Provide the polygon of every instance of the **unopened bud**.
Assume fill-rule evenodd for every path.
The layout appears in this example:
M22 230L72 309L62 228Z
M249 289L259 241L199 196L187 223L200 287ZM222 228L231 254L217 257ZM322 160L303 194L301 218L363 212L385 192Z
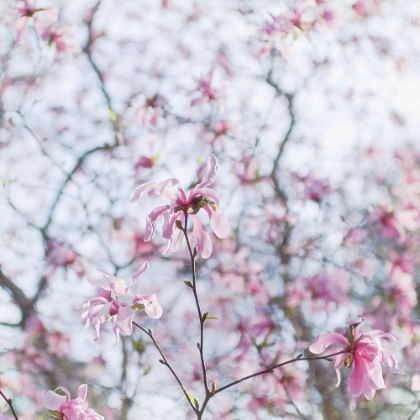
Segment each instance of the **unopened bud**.
M216 391L216 384L217 383L213 382L211 384L211 395L214 395Z
M184 279L183 281L185 285L191 288L193 288L193 283L192 285L191 281L187 280Z

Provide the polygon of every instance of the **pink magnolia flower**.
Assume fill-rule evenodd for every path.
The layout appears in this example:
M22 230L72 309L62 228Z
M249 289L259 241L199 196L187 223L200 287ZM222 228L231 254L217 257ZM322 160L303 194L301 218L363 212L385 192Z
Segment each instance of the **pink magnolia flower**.
M344 347L343 349L344 353L337 355L335 359L334 365L336 369L338 381L335 387L338 387L341 381L341 375L339 368L343 366L353 369L348 379L349 391L351 395L356 397L362 394L370 401L373 397L376 390L385 388L384 380L382 375L381 364L387 362L391 369L400 374L405 374L397 368L397 362L390 350L383 348L380 339L385 337L396 340L391 334L376 330L366 333L360 332L360 323L354 323L349 326L347 337L338 333L331 333L324 336L319 336L317 339L309 348L312 353L319 354L323 352L327 347L334 346L338 352L340 347Z
M62 25L52 25L46 28L42 33L41 38L46 41L47 41L49 46L55 46L56 52L56 58L55 62L59 61L58 60L58 56L64 53L66 54L68 59L71 59L74 55L79 53L81 50L80 46L74 37L74 35L77 29L75 25L66 24Z
M54 7L48 8L37 8L35 0L21 0L11 13L11 17L15 23L17 31L17 40L20 40L28 25L28 21L32 18L34 21L37 32L42 33L47 25L58 20L59 13L59 9Z
M212 87L212 80L214 72L214 68L209 71L209 72L206 76L198 81L197 92L201 93L201 96L191 101L191 107L203 104L209 102L214 102L219 103L219 111L223 113L223 106L220 102L220 96L222 92L228 90L229 86L229 82L224 82L217 88Z
M44 393L44 407L60 415L59 419L66 420L104 420L104 417L98 414L95 410L88 408L88 403L86 402L87 388L87 384L82 384L78 390L78 397L75 399L71 399L71 393L64 387L60 387L55 390L62 390L65 395L61 395L51 390Z
M144 104L137 110L136 123L146 127L149 123L153 126L157 126L158 122L159 115L163 113L164 109L168 102L167 102L166 98L159 94L155 94L154 96L150 97L146 97Z
M134 295L128 290L149 267L147 260L133 276L129 285L127 286L124 280L102 271L92 274L88 278L88 282L111 292L110 301L104 297L97 297L89 301L83 305L83 309L82 318L86 318L85 330L90 325L94 326L97 334L96 341L100 336L100 326L104 323L112 318L114 323L113 331L118 342L120 331L126 335L131 335L132 331L132 322L134 314L134 310L144 309L149 316L156 319L161 317L163 310L155 294Z
M169 251L174 252L181 248L183 241L183 232L175 226L178 220L185 227L187 217L193 221L192 241L203 258L207 258L211 255L212 245L209 234L197 214L202 209L207 213L214 233L220 238L226 238L230 232L230 228L227 219L219 207L219 199L216 193L211 187L218 166L216 156L211 154L207 163L207 169L200 183L187 195L183 188L179 186L179 179L173 178L159 183L149 182L141 185L133 191L130 201L134 202L138 200L146 193L151 197L158 197L162 196L169 200L171 204L158 207L148 215L144 240L148 241L153 237L157 220L162 216L164 220L163 227L163 237L168 240L168 246L165 253ZM178 184L178 193L175 197L168 189Z
M304 177L303 176L302 180L304 184L304 198L310 200L320 203L326 196L333 192L333 190L330 186L327 180L323 179L319 179L315 178L310 175L308 175Z

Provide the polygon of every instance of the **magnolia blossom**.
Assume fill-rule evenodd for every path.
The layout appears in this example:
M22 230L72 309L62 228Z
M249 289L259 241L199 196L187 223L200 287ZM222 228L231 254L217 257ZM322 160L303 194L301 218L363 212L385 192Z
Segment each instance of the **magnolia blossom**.
M44 393L44 405L47 409L56 413L60 416L59 419L68 420L104 420L104 417L98 414L95 410L88 408L88 403L86 402L87 388L87 384L82 384L78 390L78 396L76 399L72 399L69 391L64 387L60 387L55 390L62 390L65 395L61 395L51 390Z
M19 2L14 2L18 4L13 10L10 16L15 25L17 32L17 40L19 41L22 37L28 25L28 21L32 18L34 21L37 32L41 33L45 30L46 26L58 20L59 14L59 9L54 7L49 8L37 7L35 0L22 0Z
M128 290L148 268L148 262L145 262L133 276L129 285L127 286L124 280L100 270L99 273L91 274L88 278L88 282L105 290L110 291L110 301L104 297L97 297L89 301L83 305L83 309L82 318L86 318L85 330L90 325L94 326L97 334L96 341L100 336L100 326L104 323L112 318L114 323L113 330L118 341L119 337L119 331L129 336L132 332L132 322L134 314L134 310L144 309L151 318L160 318L162 315L162 308L155 294L134 295Z
M391 334L376 330L366 333L360 332L360 323L355 323L350 325L347 336L337 333L333 333L318 337L318 339L308 348L311 352L317 354L321 353L330 346L334 346L338 352L341 346L345 352L336 356L334 364L337 374L338 381L335 387L338 387L341 381L341 376L339 368L343 366L353 369L348 379L349 391L351 395L356 397L362 394L370 401L373 397L376 390L385 388L385 385L382 374L381 363L388 363L392 370L401 374L405 374L397 368L397 362L390 350L383 348L380 339L386 337L395 341L395 338Z
M177 222L185 226L187 218L192 220L194 225L191 237L192 241L203 258L207 258L211 255L212 245L210 237L205 227L197 215L200 209L204 210L208 216L214 233L220 238L226 238L230 232L230 228L227 219L219 207L219 199L216 193L211 187L218 166L216 156L211 154L207 163L207 169L200 183L187 195L183 188L179 186L179 179L173 178L159 183L149 182L141 185L133 191L130 201L134 202L138 200L146 193L151 197L163 197L169 200L171 204L158 207L148 215L144 240L148 241L153 237L157 220L163 216L163 237L168 240L167 251L177 252L181 247L183 242L183 231L177 228ZM178 184L178 193L175 197L168 189Z

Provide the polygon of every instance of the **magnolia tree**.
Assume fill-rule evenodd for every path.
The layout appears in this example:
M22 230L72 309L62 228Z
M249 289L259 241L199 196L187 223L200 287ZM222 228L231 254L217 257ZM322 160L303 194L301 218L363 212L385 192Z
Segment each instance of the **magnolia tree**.
M407 0L192 1L74 0L0 0L0 93L0 210L1 419L117 420L142 418L167 419L414 419L419 410L420 372L420 332L416 285L418 280L420 211L419 84L418 80L420 4Z

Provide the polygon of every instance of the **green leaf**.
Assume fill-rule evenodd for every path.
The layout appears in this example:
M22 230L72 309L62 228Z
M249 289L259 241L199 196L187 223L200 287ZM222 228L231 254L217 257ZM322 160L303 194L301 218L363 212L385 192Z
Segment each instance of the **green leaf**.
M141 310L145 309L145 308L144 304L136 303L130 307L132 308L130 309L135 310Z

